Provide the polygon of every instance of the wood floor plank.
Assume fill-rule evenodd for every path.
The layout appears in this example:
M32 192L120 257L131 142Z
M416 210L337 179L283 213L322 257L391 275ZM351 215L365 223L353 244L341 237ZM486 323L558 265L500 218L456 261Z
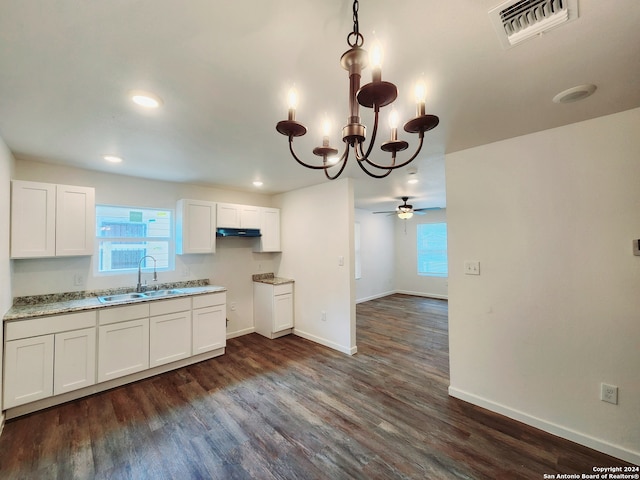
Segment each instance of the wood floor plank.
M446 301L403 295L392 295L357 305L357 354L351 357L290 334L272 341L254 333L229 340L226 355L9 421L0 437L0 479L133 479L137 480L188 479L437 479L541 479L544 473L588 474L593 466L622 466L626 463L448 396L449 369Z

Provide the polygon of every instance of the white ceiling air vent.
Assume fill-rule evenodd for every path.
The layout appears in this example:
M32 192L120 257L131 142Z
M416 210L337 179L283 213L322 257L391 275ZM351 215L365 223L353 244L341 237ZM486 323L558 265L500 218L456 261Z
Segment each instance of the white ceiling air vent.
M495 7L489 11L489 15L504 47L509 48L519 43L572 20L578 18L578 0L510 0Z

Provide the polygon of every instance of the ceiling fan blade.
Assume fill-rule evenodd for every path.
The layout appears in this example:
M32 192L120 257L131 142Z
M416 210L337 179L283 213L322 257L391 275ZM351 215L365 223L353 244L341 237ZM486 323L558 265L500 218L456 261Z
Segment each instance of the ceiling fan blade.
M417 212L422 212L432 210L440 210L443 208L441 207L430 207L426 208L423 208L413 209L414 213Z
M394 214L397 212L395 211L376 211L378 212L373 212L371 213L378 214Z

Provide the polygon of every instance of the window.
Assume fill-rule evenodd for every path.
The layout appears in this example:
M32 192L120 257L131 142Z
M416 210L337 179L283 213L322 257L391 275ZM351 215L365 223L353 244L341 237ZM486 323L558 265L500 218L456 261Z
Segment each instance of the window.
M172 235L172 211L156 209L98 205L96 209L96 232L98 248L98 273L114 273L131 272L137 270L141 259L148 255L156 259L155 265L157 270L174 270L174 241ZM154 268L153 258L145 258L141 264L142 268Z
M448 277L447 242L447 227L446 223L434 223L432 224L417 224L417 259L418 275L440 277Z

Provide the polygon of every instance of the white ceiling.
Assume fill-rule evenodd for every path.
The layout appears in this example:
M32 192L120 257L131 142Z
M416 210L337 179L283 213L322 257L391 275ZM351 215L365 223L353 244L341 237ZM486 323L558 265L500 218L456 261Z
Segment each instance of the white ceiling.
M338 132L346 122L348 79L338 60L347 47L346 37L352 28L352 0L253 0L239 1L111 0L107 1L67 0L45 1L3 0L0 4L0 135L16 156L98 170L158 179L254 190L251 181L261 179L264 193L277 193L327 181L321 172L300 167L290 156L286 138L276 133L275 124L286 117L286 91L294 83L301 96L297 119L307 125L310 133L293 143L303 160L314 161L311 150L321 142L320 123L325 113L335 122L334 145L341 143ZM636 0L579 0L579 19L505 51L486 12L500 0L362 0L358 14L367 49L374 34L385 47L384 79L396 83L400 91L396 108L406 120L415 113L410 94L413 82L422 75L428 86L427 111L440 117L440 126L426 134L426 145L416 161L420 184L407 186L407 167L397 170L384 180L368 179L352 164L343 175L355 178L356 207L374 210L394 209L401 195L411 196L414 207L444 206L444 154L467 148L640 106L640 3ZM559 91L584 83L597 84L596 94L580 102L559 105L550 101ZM128 91L136 89L153 91L165 100L162 109L144 113L127 99ZM125 157L122 165L107 164L100 156L109 152ZM381 164L388 159L378 149L375 159ZM370 73L365 69L362 83L370 81ZM402 135L412 146L416 137ZM367 111L362 120L371 128ZM382 127L380 135L386 140L387 129Z

